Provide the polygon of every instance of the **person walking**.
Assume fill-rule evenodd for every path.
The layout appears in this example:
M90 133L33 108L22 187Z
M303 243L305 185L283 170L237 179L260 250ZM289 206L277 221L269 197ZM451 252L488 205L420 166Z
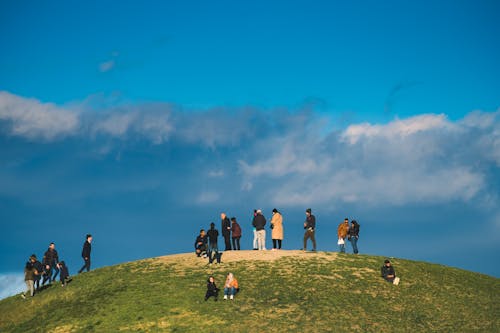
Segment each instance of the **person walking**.
M240 239L242 235L242 230L235 217L231 217L231 224L232 242L233 250L240 250Z
M55 244L52 242L49 246L48 250L45 252L44 257L43 264L44 264L47 271L49 283L55 280L58 274L59 274L59 270L58 265L59 259L57 251L55 248ZM54 275L52 275L53 270L55 271Z
M257 242L258 250L266 250L265 244L266 236L266 232L264 227L265 227L266 221L265 217L262 214L262 212L259 208L256 215L253 220L252 225L256 228L257 236Z
M271 224L272 234L273 250L280 249L282 248L282 241L284 237L283 236L284 232L283 231L283 221L281 213L275 208L274 208L272 212L273 215L270 224Z
M359 228L360 226L356 220L351 220L351 225L348 231L348 239L352 245L353 251L354 254L358 254L358 251L357 242L359 238Z
M84 261L84 264L78 272L78 273L82 273L82 272L85 268L87 272L90 271L91 263L91 245L92 239L93 239L91 234L87 234L85 242L84 242L81 255Z
M33 265L34 260L32 259L34 258L30 258L30 260L26 263L24 271L25 277L25 281L27 289L24 293L20 294L22 298L26 298L26 294L28 294L28 296L33 297L34 295L34 283L36 271Z
M37 258L35 254L32 254L30 258L33 264L33 266L35 269L34 284L35 290L39 290L40 286L40 280L41 280L44 269L43 265L42 264Z
M226 215L225 213L221 213L221 229L225 242L225 251L230 251L231 249L231 223L229 219Z
M316 242L315 237L316 221L315 217L312 213L312 212L311 208L307 208L309 209L306 209L306 219L304 223L304 227L305 231L303 241L303 251L306 251L307 247L307 240L310 238L312 242L313 247L312 251L316 251Z
M341 253L345 253L345 240L348 234L349 230L349 222L348 218L345 218L343 222L339 224L338 229L338 238L339 252Z

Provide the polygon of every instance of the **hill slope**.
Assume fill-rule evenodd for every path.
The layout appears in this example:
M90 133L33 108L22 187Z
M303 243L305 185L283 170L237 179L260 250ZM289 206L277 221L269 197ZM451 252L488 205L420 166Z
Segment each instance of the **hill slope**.
M222 265L207 265L206 259L197 258L192 254L183 254L143 260L100 269L79 275L64 289L57 283L30 299L24 301L19 295L0 301L0 332L135 332L139 331L196 332L282 332L286 329L290 332L424 332L428 331L451 332L500 332L500 280L493 277L438 265L399 259L392 260L398 275L402 280L398 287L381 280L379 270L384 258L364 255L342 255L335 253L304 253L297 251L237 251L224 253ZM239 279L241 290L234 301L203 301L208 274L214 274L219 288L223 287L225 276L230 270Z

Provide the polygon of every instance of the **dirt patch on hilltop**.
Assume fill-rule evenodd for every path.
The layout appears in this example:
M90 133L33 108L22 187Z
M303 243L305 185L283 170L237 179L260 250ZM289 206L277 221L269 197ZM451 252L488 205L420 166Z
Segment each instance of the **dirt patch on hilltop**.
M324 260L332 261L337 259L337 253L315 252L306 252L298 250L278 250L274 251L270 250L263 251L249 250L244 250L240 251L224 251L222 257L222 263L242 261L272 261L287 257L312 258L320 258ZM170 255L154 258L154 261L165 264L184 264L191 267L196 266L202 266L207 264L208 260L209 259L197 257L194 253L180 254Z

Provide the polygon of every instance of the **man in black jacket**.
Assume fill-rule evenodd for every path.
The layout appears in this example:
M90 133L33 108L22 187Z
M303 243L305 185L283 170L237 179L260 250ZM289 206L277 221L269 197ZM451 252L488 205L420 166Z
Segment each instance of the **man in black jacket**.
M384 262L384 264L381 268L381 275L385 280L389 282L394 283L395 277L396 279L396 274L394 269L390 261L391 260L386 259Z
M55 249L55 245L54 243L50 243L48 250L45 252L44 256L43 265L45 266L47 273L49 282L54 281L59 273L59 270L58 265L59 259L57 251ZM52 274L53 269L55 272L53 276Z
M256 230L257 236L257 242L258 250L266 250L265 244L266 238L266 232L264 226L265 228L266 221L265 217L262 214L262 210L258 209L252 223Z
M311 208L306 209L306 219L304 223L304 229L306 230L304 235L303 242L303 250L306 251L307 245L307 240L310 238L312 242L313 246L313 251L316 251L315 229L316 223L315 217L312 213Z
M227 251L231 250L231 223L229 219L226 215L225 213L221 213L221 229L225 242L225 251Z
M82 254L81 252L82 257L84 260L84 264L80 270L77 272L80 273L85 269L88 271L86 272L90 271L91 261L91 247L92 237L91 233L86 235L86 240L83 245Z

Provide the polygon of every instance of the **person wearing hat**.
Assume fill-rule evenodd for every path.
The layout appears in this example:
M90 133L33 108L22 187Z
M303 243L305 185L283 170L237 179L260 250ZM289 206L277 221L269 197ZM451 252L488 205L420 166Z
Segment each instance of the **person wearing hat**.
M384 262L384 264L381 268L381 276L388 282L390 282L396 284L395 282L396 278L396 274L394 268L391 263L390 260L386 259ZM398 280L399 282L399 278L397 278Z
M86 237L86 241L84 242L81 255L84 261L84 264L78 272L79 273L80 273L85 269L88 271L86 272L90 271L91 261L90 254L91 256L91 249L92 235L87 233Z
M257 210L256 215L253 220L252 224L255 228L257 233L257 242L258 250L266 250L265 244L266 238L266 232L264 226L265 228L266 221L265 217L262 215L262 211L260 210L261 209Z
M312 242L313 246L313 251L316 251L315 229L316 223L315 217L312 213L312 212L311 208L307 208L309 209L306 209L306 219L304 223L304 229L306 230L304 235L303 242L303 251L306 251L307 247L307 240L310 238Z
M273 250L280 249L281 249L282 245L283 235L283 222L281 213L275 208L274 208L272 212L273 215L270 223L271 223L272 234Z
M33 257L30 257L29 261L27 262L26 263L24 271L27 290L21 294L21 298L26 298L26 295L33 297L34 295L34 282L36 271L36 270L33 265L34 259Z

